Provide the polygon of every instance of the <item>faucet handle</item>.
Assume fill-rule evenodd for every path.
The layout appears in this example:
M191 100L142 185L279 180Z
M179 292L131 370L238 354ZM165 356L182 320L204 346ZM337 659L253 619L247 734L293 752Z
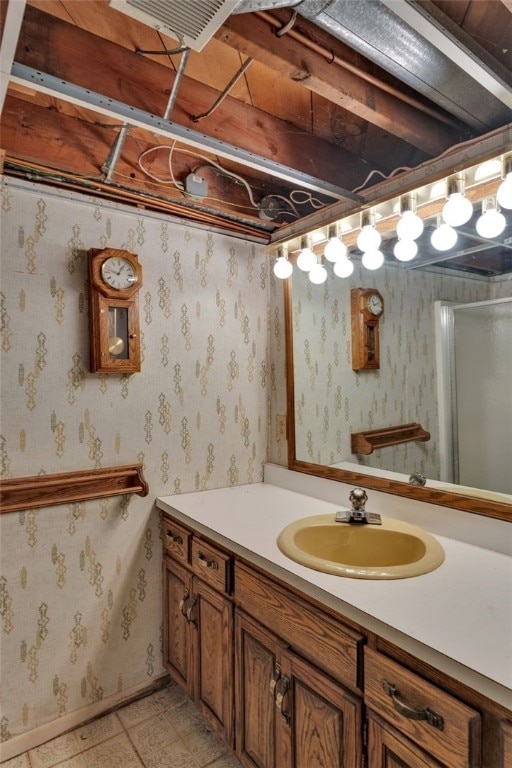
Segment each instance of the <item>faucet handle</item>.
M351 492L349 496L349 501L351 502L353 510L359 510L364 511L366 502L367 502L368 498L365 490L361 488L354 488Z

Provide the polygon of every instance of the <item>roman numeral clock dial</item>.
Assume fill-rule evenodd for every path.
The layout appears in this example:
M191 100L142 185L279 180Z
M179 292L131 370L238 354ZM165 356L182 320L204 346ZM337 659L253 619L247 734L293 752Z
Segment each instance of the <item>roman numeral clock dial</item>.
M105 248L107 249L90 249L89 254L89 302L90 334L90 372L108 372L131 373L140 371L140 345L138 299L138 292L142 284L142 269L135 254L119 249Z
M111 257L102 263L101 274L103 279L107 285L117 290L125 290L137 282L138 278L131 263L124 258L118 257Z

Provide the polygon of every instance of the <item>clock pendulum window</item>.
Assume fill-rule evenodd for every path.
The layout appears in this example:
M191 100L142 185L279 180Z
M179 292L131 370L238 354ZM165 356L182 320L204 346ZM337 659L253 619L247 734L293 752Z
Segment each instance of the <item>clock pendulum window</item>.
M384 303L381 294L375 289L367 289L357 288L351 290L351 319L352 341L352 369L356 371L380 369L380 362L379 322L384 310Z
M135 254L119 249L105 248L107 249L90 249L89 254L89 318L90 340L90 372L108 372L131 373L140 371L140 344L138 298L138 293L142 284L142 269Z

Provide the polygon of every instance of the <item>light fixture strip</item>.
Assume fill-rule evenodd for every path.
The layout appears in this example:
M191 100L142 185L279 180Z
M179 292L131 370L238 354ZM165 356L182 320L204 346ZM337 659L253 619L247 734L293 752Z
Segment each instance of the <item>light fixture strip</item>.
M356 247L356 242L363 222L370 223L375 216L375 211L383 214L378 223L378 231L384 236L394 234L401 214L406 210L414 210L425 222L433 219L440 214L446 200L445 196L419 203L420 198L425 196L430 184L425 187L420 187L398 196L398 212L388 213L392 199L383 201L383 206L387 209L385 214L377 203L371 210L356 211L347 216L325 225L326 241L337 233L349 250ZM465 187L465 195L473 204L480 203L487 198L496 196L497 188L500 182L508 173L512 173L512 153L507 153L501 156L502 172L471 184L462 183ZM287 241L290 247L290 260L294 261L300 248L304 247L304 234L300 238L296 237ZM460 178L464 179L464 174L453 174L445 179L446 188L450 179L455 187L460 186ZM310 243L311 249L315 252L323 246L321 242ZM352 223L352 229L346 229L341 225L348 220ZM354 220L357 215L357 224ZM318 230L317 226L314 231Z
M483 199L491 196L496 195L496 189L499 178L492 178L470 186L466 187L466 196L474 203L478 203ZM423 203L417 203L416 208L416 213L425 221L435 218L441 211L447 198L443 197L435 200L429 200ZM378 222L378 230L383 236L395 232L400 213L393 213L382 217ZM360 229L360 224L348 231L343 231L343 240L349 249L356 246L356 242ZM378 206L374 207L378 210Z

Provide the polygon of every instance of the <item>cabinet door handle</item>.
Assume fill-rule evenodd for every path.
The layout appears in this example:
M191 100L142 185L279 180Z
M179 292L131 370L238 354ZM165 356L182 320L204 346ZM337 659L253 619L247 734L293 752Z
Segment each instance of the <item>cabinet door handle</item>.
M166 538L179 545L183 545L183 540L182 536L178 534L173 534L172 530L168 530L166 534Z
M193 595L190 605L186 612L186 617L189 622L193 625L196 630L198 630L198 622L196 618L192 618L192 612L198 600L197 595Z
M275 700L276 708L284 721L285 721L286 725L290 725L291 717L291 713L284 711L283 706L284 698L288 692L290 687L290 679L287 675L280 678L279 687Z
M204 553L200 552L198 554L198 558L202 567L206 568L210 568L212 570L218 570L219 567L217 561L214 559L208 559Z
M276 687L279 680L281 676L281 669L279 663L276 662L274 668L274 673L269 685L269 689L270 695L275 700L276 692Z
M383 681L383 687L385 692L391 699L396 710L406 718L416 720L425 721L430 725L435 728L442 731L444 730L444 721L443 717L427 707L420 710L412 708L398 698L399 694L396 685L388 681Z
M187 612L185 609L185 605L188 600L189 600L190 596L189 590L185 588L183 596L179 603L179 609L181 614L186 618L187 618Z

